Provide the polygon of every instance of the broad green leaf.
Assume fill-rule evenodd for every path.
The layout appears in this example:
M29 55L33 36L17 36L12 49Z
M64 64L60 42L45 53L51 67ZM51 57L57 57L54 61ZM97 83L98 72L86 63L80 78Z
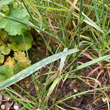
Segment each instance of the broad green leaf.
M1 17L0 20L0 28L4 28L4 30L8 32L9 35L20 35L27 31L28 29L29 31L29 27L26 26L22 24L12 20L8 19L4 18L6 17ZM9 15L8 13L7 17L13 18L27 24L29 24L28 17L29 19L28 14L25 10L20 7L15 8L11 5L9 5Z
M44 66L57 60L68 55L79 51L76 49L71 49L66 51L65 51L51 56L40 61L25 69L13 76L0 84L0 90L5 88L23 79L30 75Z
M11 50L10 49L7 45L4 44L4 45L0 47L0 52L5 55L8 55L9 54Z
M9 78L14 75L13 72L13 70L9 67L6 65L2 65L4 66L0 66L0 82L2 82L4 80ZM2 80L2 78L3 78L3 79Z
M33 39L31 34L28 32L27 31L24 35L24 40L22 35L20 36L16 35L18 36L11 36L9 39L10 43L11 42L13 43L9 44L8 45L12 50L17 51L26 50L27 48L27 50L31 48L32 47L32 43Z
M0 52L0 63L3 63L4 61L4 54L3 56Z
M1 0L0 3L0 7L2 7L2 5L8 4L12 1L14 0Z

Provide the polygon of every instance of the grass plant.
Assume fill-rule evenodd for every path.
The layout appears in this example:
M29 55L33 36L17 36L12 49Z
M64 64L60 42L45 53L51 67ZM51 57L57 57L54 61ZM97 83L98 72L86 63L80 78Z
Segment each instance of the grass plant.
M0 84L0 90L4 89L10 94L11 98L17 101L22 104L21 110L26 110L27 108L30 110L51 110L58 106L59 109L66 110L61 106L68 100L77 96L86 94L88 93L93 94L97 94L103 96L107 98L107 104L109 110L109 98L106 97L109 95L105 92L109 91L110 87L109 84L104 85L107 87L104 87L103 83L98 79L101 77L105 77L105 76L109 77L107 80L110 78L109 68L110 58L110 42L109 44L110 38L109 39L110 33L110 4L105 0L93 0L89 2L89 0L84 0L86 1L80 0L81 1L75 0L36 0L16 0L17 5L21 6L29 13L30 19L30 24L28 24L7 16L0 12L0 16L10 20L21 23L27 26L32 28L41 36L45 43L46 47L51 53L52 55L34 64L13 76ZM91 79L93 82L93 84L87 84L93 88L87 91L80 91L79 93L66 95L62 99L58 99L57 94L58 89L60 82L64 83L68 79L81 79L82 77L82 81L86 83L86 79ZM15 83L25 78L30 75L32 75L33 82L34 84L37 97L35 97L30 94L23 88ZM86 68L92 67L95 63L97 67L92 69L90 73L86 76L77 75L77 72ZM10 88L13 83L19 88L26 94L29 96L29 99L25 99L18 93L14 90ZM43 73L39 74L39 69L49 64L50 64L48 72ZM90 59L86 62L80 62L80 58ZM54 60L58 62L55 72L53 69L55 66ZM41 77L45 77L46 77L42 83ZM26 49L27 55L29 59L28 51ZM55 47L54 43L58 45L58 47ZM95 72L97 73L97 76L94 76ZM53 47L56 49L53 51ZM79 62L83 64L79 65ZM49 102L52 102L50 106ZM16 3L13 0L14 4ZM61 59L60 61L57 59ZM95 85L98 84L98 86ZM54 93L54 95L51 94ZM75 109L75 107L72 108Z

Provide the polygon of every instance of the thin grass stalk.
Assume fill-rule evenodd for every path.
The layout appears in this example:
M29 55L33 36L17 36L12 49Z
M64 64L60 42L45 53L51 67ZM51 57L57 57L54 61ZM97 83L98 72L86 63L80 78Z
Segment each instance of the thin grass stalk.
M15 83L14 85L21 89L21 90L29 96L32 100L32 102L36 102L34 103L38 104L37 100L32 96L31 95L31 94L27 92L27 91L17 84ZM33 75L33 74L32 73L32 75ZM11 90L11 89L10 88L10 90Z
M25 106L26 108L31 109L33 108L31 104L27 102L23 97L16 93L15 91L12 90L7 88L5 88L5 91L7 91L14 99L21 103L22 105ZM18 97L21 98L23 101L19 100ZM17 95L18 97L14 96ZM23 102L24 101L24 102Z
M102 27L103 33L104 31L105 23L105 19L104 12L104 8L105 0L103 0L102 11L102 16L101 17L103 18ZM106 33L104 33L104 34L105 34Z
M59 104L61 100L63 102L67 100L76 96L86 94L94 91L94 89L86 91L84 91L73 95L66 97L68 98L60 99L59 102L58 100L56 104ZM109 87L98 88L96 89L97 91L101 90L110 89L110 85Z
M97 6L96 0L94 0L94 3L95 13L98 25L100 26L99 20L100 22L99 18L98 13L97 9L98 11Z
M79 50L79 45L81 32L81 20L82 14L82 10L83 6L82 8L83 0L80 0L80 7L79 20L79 29L78 34L77 47ZM76 69L78 65L78 58L79 52L77 52L77 54L76 59L77 57L76 62Z
M34 24L35 24L35 22L32 16L32 15L29 10L24 1L25 0L21 0L25 7L30 16L30 17Z
M65 22L64 28L66 28L66 27L69 22L72 15L72 11L73 12L75 8L72 6L71 6L70 10L66 19L66 24ZM72 3L75 5L76 4L78 0L76 0Z

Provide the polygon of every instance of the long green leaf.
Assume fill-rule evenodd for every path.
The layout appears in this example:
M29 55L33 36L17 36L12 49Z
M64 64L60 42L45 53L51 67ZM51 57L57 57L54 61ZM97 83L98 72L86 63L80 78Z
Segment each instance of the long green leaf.
M109 58L110 60L110 55L106 55L106 56L98 58L83 64L78 66L77 69L71 70L73 71L68 72L68 74L73 72L74 75L74 71L75 72L82 69L97 63L103 61L108 61ZM68 76L71 77L71 75Z
M97 63L103 61L108 61L106 60L110 59L110 55L106 55L106 56L98 58L83 64L78 66L76 70L75 68L73 71L70 72L74 72L82 69Z
M25 78L30 75L44 66L57 60L63 57L73 53L78 52L78 50L76 49L71 49L66 51L65 51L51 56L42 60L37 63L36 63L29 67L18 73L10 78L6 80L0 84L0 90L1 90L9 86L10 86L15 83Z

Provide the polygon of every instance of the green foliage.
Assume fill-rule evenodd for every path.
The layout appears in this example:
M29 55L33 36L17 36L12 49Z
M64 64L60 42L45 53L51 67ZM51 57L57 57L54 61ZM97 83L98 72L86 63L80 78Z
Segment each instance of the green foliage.
M2 65L4 66L0 66L0 82L1 82L13 76L14 74L12 69L6 65Z
M0 52L5 55L8 55L9 54L11 49L6 45L5 44L0 47Z
M7 54L7 56L10 54L11 50L14 51L16 51L22 55L22 53L24 54L24 55L24 56L22 56L21 58L20 56L18 57L24 60L25 57L23 57L25 56L25 54L24 52L21 52L19 51L25 51L27 48L27 50L31 48L32 47L32 43L33 39L31 34L29 33L31 32L25 32L24 35L21 35L17 36L19 35L13 36L6 35L8 34L4 31L0 30L0 39L1 37L0 43L1 47L0 45L0 63L3 64L4 62L4 58ZM25 65L24 67L28 67L26 65L28 65L30 64L26 62L28 61L25 60L24 64L22 64L23 65ZM10 57L7 57L10 59L8 59L11 63ZM14 52L14 56L16 53L17 52ZM19 62L19 64L22 65L20 63L23 63L21 62ZM19 61L21 60L17 60ZM21 68L20 70L22 70ZM19 71L19 68L18 69Z
M0 31L0 38L5 38L5 39L10 37L8 35L5 31L1 30Z
M9 39L9 41L12 43L7 45L14 51L19 51L23 50L30 49L32 45L32 40L33 40L32 36L29 32L25 32L24 35L24 40L22 35L17 36L19 35L15 36L11 36ZM24 42L25 40L25 44Z
M15 21L13 21L4 17L2 18L0 18L0 28L4 28L4 30L8 32L9 35L21 35L28 30L29 30L29 27L28 27L23 24L19 23ZM25 10L20 7L18 7L14 8L13 5L8 5L9 9L9 12L7 16L11 18L15 18L15 19L24 23L29 24L28 18L29 20L28 14Z
M33 39L32 36L28 30L30 30L30 28L25 25L21 23L19 23L22 22L28 24L29 24L29 17L27 11L26 11L21 7L16 6L16 7L10 3L13 0L3 0L1 1L0 2L0 12L3 13L4 16L0 17L0 51L0 64L3 66L0 66L0 82L1 82L12 76L18 72L24 69L29 66L31 62L30 61L26 56L25 52L23 51L30 49L32 47L32 43ZM14 52L13 57L11 52L12 51ZM21 21L19 22L16 22L17 19L17 21ZM7 17L9 18L11 19L7 19ZM16 20L12 20L12 19L16 19ZM11 57L10 55L11 53Z
M9 37L5 31L0 30L0 46L4 45L5 42Z
M4 54L3 56L0 52L0 63L3 63L4 61Z
M2 5L8 4L12 1L14 0L1 0L0 3L0 7L2 7Z
M15 52L14 55L14 59L20 63L24 64L22 63L24 63L28 65L29 65L30 62L29 62L27 57L25 57L25 53L20 51L21 52Z
M81 7L79 10L79 4L82 7L81 3L77 0L73 2L73 0L52 0L48 1L44 0L42 2L39 0L26 0L16 1L17 5L11 0L2 0L0 3L0 28L4 28L0 32L0 59L1 67L0 82L2 82L0 85L0 89L3 89L9 86L23 79L41 68L46 65L60 58L61 58L60 65L57 72L53 72L53 68L49 65L49 72L45 73L46 79L45 85L42 85L41 81L38 73L35 77L38 75L38 79L32 81L36 83L35 87L41 88L38 90L36 88L37 94L37 99L33 98L30 102L25 100L19 101L19 96L21 100L22 99L19 93L16 99L16 92L14 93L12 89L10 91L15 94L15 99L25 106L21 109L29 108L27 109L34 110L36 106L40 109L48 109L48 99L52 100L53 104L49 109L54 109L51 107L56 106L62 109L59 104L60 102L88 92L86 91L71 96L67 94L67 96L62 99L58 101L56 97L58 95L56 94L53 99L53 93L51 99L51 94L59 84L60 79L64 83L67 78L75 78L79 76L73 75L77 71L87 67L99 62L103 61L103 65L100 65L100 70L104 69L104 73L106 73L106 63L110 62L110 55L108 55L110 50L109 35L110 31L109 26L110 22L108 14L109 16L110 7L109 9L110 4L109 0L102 1L98 0L99 1L93 0L86 4L86 1L83 1L82 17L77 15L80 13L81 16ZM47 36L43 33L42 37L45 42L48 49L52 54L58 52L65 47L69 49L78 47L81 53L75 58L76 56L77 49L70 50L63 53L59 53L51 56L40 61L34 64L29 67L30 63L24 51L30 49L32 45L32 37L28 31L29 29L26 24L33 28L41 34L40 31L49 35L49 37L53 37L53 39L49 38L48 40L49 42L46 41L44 36L48 37ZM76 68L74 68L75 63L74 63L83 52L86 53L87 51L90 55L85 56L90 58L95 59L86 63L85 57L80 63L85 63L80 65ZM74 53L72 60L70 56L65 62L66 55ZM9 67L11 72L13 72L13 76L6 74ZM57 45L52 44L54 51L52 51L51 47L52 39ZM79 31L79 38L81 38L80 42L77 43L78 35L78 29ZM96 89L96 90L100 90L109 89L110 87L105 87L104 89L100 88ZM29 20L28 13L29 13L31 21L29 25ZM63 65L68 62L72 62L66 66L67 65ZM22 3L23 8L19 7ZM97 74L102 72L98 70ZM79 25L79 21L83 26ZM93 92L94 90L90 90L89 92ZM14 54L10 53L12 50ZM34 103L31 105L32 100ZM22 9L25 7L25 10ZM98 78L97 76L97 80L99 80ZM63 69L64 66L64 71Z
M29 66L31 62L30 62L26 56L25 52L18 51L20 52L14 52L14 57L11 57L9 56L4 63L4 65L8 66L13 72L13 75L22 70Z
M24 69L29 66L31 62L30 62L26 56L27 55L23 52L19 51L20 52L16 52L15 51L14 56L13 58L9 56L4 63L6 65L12 69L14 74L15 74L20 71Z
M24 52L18 51L20 52L15 52L14 54L14 58L16 61L17 62L14 69L14 72L17 73L22 70L29 66L31 62L32 61L29 61Z
M106 4L110 4L110 0L106 0L104 1L108 3Z

